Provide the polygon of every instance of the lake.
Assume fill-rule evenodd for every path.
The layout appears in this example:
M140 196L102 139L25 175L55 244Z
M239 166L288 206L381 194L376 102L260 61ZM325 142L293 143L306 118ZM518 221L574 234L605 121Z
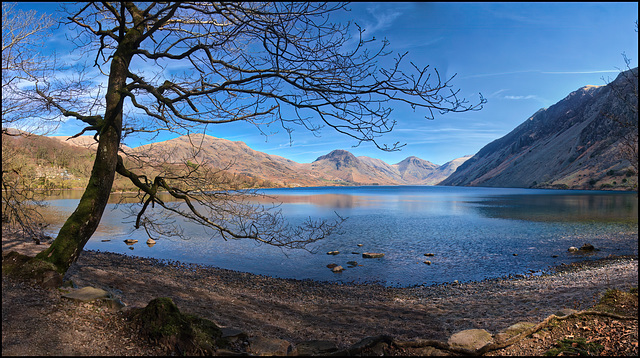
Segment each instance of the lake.
M357 187L326 187L279 189L265 189L261 191L283 202L280 208L287 219L294 224L309 218L335 218L334 212L347 219L339 233L310 246L311 252L300 250L284 250L247 240L230 240L212 239L198 226L186 224L182 227L191 239L162 238L151 248L145 244L147 238L143 230L134 231L130 219L123 225L125 214L114 204L109 204L98 229L84 249L203 264L228 269L285 278L379 284L402 287L482 280L522 274L537 274L554 265L601 258L611 255L638 255L638 201L636 192L586 191L505 188L418 186L361 186ZM55 217L51 230L54 235L63 221L76 207L81 193L70 191L50 199L49 215ZM594 245L598 251L573 253L566 251L571 246L579 247L586 243ZM362 252L378 252L386 254L383 258L363 259ZM345 271L335 274L326 266L333 263L343 266ZM128 238L139 239L137 244L128 247L123 240ZM327 255L328 251L339 250L339 255ZM349 267L348 261L356 261L359 266ZM434 253L432 257L425 257L424 253Z

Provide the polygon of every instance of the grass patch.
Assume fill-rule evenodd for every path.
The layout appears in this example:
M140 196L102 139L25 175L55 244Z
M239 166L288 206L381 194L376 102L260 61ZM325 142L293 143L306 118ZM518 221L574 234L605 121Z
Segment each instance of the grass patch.
M637 315L638 299L637 286L628 292L621 291L616 289L608 289L598 303L592 308L597 311L606 312L622 315Z
M601 345L594 342L587 343L585 338L579 338L571 339L565 338L556 343L556 348L553 348L544 353L544 356L557 356L561 354L564 355L579 355L584 356L599 355L602 351L604 347Z

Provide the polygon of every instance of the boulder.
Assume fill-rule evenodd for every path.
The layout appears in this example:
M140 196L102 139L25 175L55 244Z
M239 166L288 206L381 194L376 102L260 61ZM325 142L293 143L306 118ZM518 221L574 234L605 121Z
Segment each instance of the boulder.
M145 308L134 309L130 311L129 317L133 323L139 327L140 334L157 345L168 350L164 355L203 355L215 355L215 348L224 342L220 328L209 320L194 315L182 314L170 298L162 297L151 300Z
M449 338L448 343L451 347L471 351L476 352L482 349L488 345L493 343L493 339L491 334L485 330L481 329L469 329L454 334Z
M261 356L286 356L293 352L293 348L291 343L285 340L274 338L267 338L259 336L249 338L249 346L248 350L250 354Z
M376 253L366 252L362 254L363 259L364 258L381 258L386 254L382 253Z

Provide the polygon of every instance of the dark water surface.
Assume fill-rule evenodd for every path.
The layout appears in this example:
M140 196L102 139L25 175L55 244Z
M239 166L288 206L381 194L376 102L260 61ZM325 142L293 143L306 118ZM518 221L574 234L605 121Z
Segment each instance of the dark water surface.
M263 190L283 203L280 208L287 219L294 224L309 218L335 218L335 213L348 218L341 233L312 245L313 253L299 250L285 251L246 240L228 241L213 239L199 227L191 224L183 224L182 228L191 239L162 238L151 248L145 244L147 238L142 230L133 231L131 222L115 204L109 204L100 226L84 249L105 251L210 265L223 268L278 277L364 283L375 282L390 286L429 285L455 281L474 281L543 270L555 265L616 255L638 255L638 199L635 193L626 192L420 186L364 186L360 187L325 187ZM77 204L80 193L68 192L50 200L54 234ZM599 250L591 253L568 253L569 246L579 247L586 243L593 245ZM386 255L379 259L363 259L361 252L380 252ZM346 268L342 273L334 273L325 266L333 262ZM138 239L133 251L122 241L128 238ZM349 267L348 261L354 261L363 266ZM325 253L338 249L340 254L333 256ZM433 257L425 257L424 253L434 253Z

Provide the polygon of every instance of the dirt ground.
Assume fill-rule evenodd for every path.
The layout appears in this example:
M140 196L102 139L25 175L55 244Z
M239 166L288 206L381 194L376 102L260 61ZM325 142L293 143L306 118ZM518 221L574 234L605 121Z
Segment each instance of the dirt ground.
M194 314L211 320L220 326L239 329L251 336L285 339L294 344L308 340L330 340L343 349L366 337L387 335L399 340L431 339L445 341L451 334L466 329L481 328L495 334L515 323L525 321L536 323L564 308L583 310L593 306L607 289L615 288L626 291L637 285L637 258L615 259L563 268L554 274L521 278L415 288L390 288L374 285L349 285L280 279L202 266L165 262L110 253L84 252L65 276L79 287L90 286L106 289L129 307L143 307L155 297L170 297L182 312ZM101 303L78 303L62 298L59 290L47 290L3 276L2 303L2 355L160 355L168 353L141 338L119 311L114 310ZM604 343L603 355L637 354L637 293L633 320L621 320L608 317L588 316L558 322L505 349L487 354L510 355L540 355L553 348L559 339L584 337L590 343ZM3 254L12 249L33 254L46 246L20 243L3 236ZM390 345L383 353L390 355L423 355L425 351L404 349Z

